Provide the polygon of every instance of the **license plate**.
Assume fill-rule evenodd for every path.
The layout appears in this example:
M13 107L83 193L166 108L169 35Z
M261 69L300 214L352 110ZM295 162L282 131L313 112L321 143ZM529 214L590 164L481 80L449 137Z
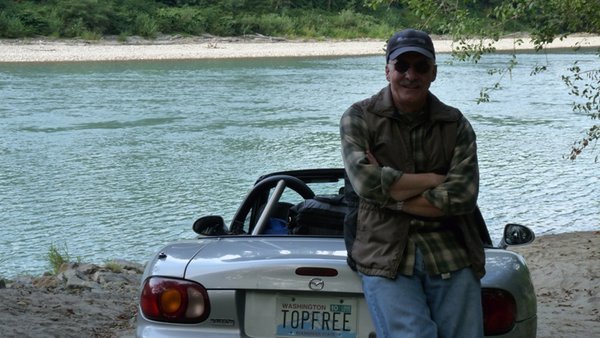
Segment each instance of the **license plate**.
M277 322L276 333L277 337L323 337L346 338L356 338L357 308L357 303L355 299L330 297L324 298L285 296L281 296L277 298Z

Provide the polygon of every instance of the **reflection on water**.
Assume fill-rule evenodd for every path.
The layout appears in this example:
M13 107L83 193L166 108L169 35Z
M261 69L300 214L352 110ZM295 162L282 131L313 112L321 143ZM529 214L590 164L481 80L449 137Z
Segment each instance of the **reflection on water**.
M3 231L0 249L11 254L0 260L0 276L20 272L37 273L47 269L45 255L51 243L67 245L70 256L97 262L117 257L143 262L158 246L167 241L194 237L190 227L196 216L219 213L229 219L255 179L266 172L291 169L341 166L338 131L339 117L350 104L373 94L385 84L382 57L185 61L48 64L0 64L0 221ZM571 112L571 98L560 78L574 59L574 55L560 54L544 56L524 55L501 91L493 92L491 103L476 105L481 87L491 85L495 81L486 74L486 68L497 66L505 56L490 56L478 65L446 64L447 56L440 56L438 78L431 89L443 100L460 108L470 119L478 135L482 183L479 203L496 240L504 223L515 222L529 225L539 234L600 228L600 195L598 166L589 155L573 162L563 159L571 144L593 120ZM530 78L531 67L548 59L549 71ZM597 56L591 55L579 63L597 62Z

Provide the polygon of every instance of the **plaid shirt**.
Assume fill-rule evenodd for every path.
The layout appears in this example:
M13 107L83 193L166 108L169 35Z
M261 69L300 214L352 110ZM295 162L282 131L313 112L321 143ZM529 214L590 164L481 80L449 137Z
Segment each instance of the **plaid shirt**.
M363 112L353 106L343 116L340 125L344 163L353 187L360 197L385 208L394 209L398 203L389 196L390 186L404 173L388 166L376 166L370 164L364 152L369 148L370 132L363 117ZM457 122L457 133L456 142L445 182L435 188L425 191L422 196L449 216L466 214L472 211L477 199L479 182L475 134L469 122L462 116ZM457 227L445 226L440 222L416 217L411 220L408 240L406 248L400 261L399 272L405 275L412 275L415 261L415 252L418 247L423 255L427 271L432 275L445 274L471 265ZM413 120L404 115L396 119L390 119L390 123L408 123L410 144L416 172L425 172L427 158L423 144L426 132L434 121L428 119L426 114L422 114Z

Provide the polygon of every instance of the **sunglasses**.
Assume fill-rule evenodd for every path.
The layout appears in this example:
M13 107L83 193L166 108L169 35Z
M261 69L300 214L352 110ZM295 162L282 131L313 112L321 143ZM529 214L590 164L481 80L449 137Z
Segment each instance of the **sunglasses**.
M396 60L395 64L394 62L394 67L396 71L401 73L405 73L407 72L409 68L413 68L416 72L420 74L424 74L428 73L431 69L432 65L427 60L423 60L415 63L413 64L403 61L399 60Z

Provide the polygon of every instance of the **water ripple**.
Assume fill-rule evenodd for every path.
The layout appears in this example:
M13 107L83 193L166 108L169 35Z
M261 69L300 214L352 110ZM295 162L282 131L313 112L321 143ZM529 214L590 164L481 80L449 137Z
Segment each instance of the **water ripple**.
M131 121L118 121L114 120L110 121L94 122L78 124L67 127L56 127L52 128L48 127L43 128L39 127L25 127L21 128L22 131L51 133L56 132L75 131L93 129L121 129L125 128L148 127L173 123L179 120L186 119L183 117L171 117L167 118L148 118Z

